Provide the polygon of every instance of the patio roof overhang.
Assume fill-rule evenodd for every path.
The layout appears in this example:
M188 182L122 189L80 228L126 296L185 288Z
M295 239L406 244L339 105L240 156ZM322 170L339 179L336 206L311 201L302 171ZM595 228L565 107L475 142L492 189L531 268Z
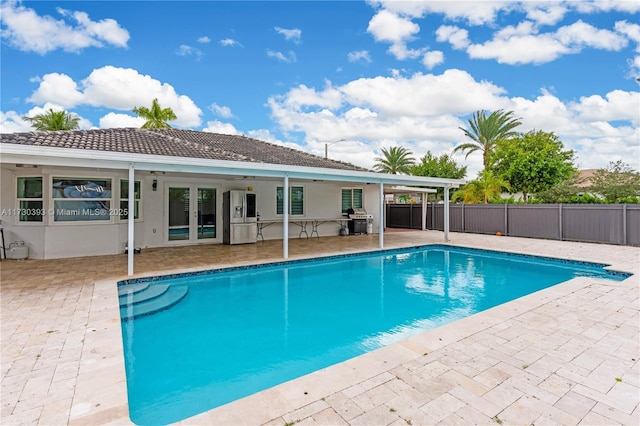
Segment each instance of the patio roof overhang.
M4 143L0 143L0 164L21 164L41 166L52 166L128 170L129 192L128 208L133 212L134 204L134 183L136 171L188 173L229 176L251 176L257 178L282 179L284 190L284 205L288 204L288 189L290 180L302 180L333 181L359 183L373 183L379 185L380 208L379 217L384 217L384 185L401 185L435 187L443 187L445 192L444 237L448 242L449 224L448 193L450 188L456 188L463 184L465 180L388 174L365 171L297 166L278 164L154 155L40 146ZM283 257L288 259L288 213L286 208L283 215ZM130 214L128 222L128 241L134 241L134 216ZM128 275L134 275L134 250L128 250ZM384 227L381 219L379 233L379 246L383 249Z
M463 184L465 180L414 176L396 175L372 172L338 169L309 167L264 163L205 159L197 158L160 156L156 155L123 153L118 152L49 147L0 143L0 163L29 164L46 166L83 167L126 170L132 167L136 170L145 171L192 173L234 176L247 176L271 178L283 178L287 176L291 179L341 181L364 183L378 183L392 185L413 185L456 188Z

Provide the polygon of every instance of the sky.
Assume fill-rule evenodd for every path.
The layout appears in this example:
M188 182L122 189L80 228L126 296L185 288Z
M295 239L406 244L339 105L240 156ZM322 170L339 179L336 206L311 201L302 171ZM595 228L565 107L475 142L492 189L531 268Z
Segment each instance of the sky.
M523 122L518 131L540 130L557 134L566 149L576 150L575 163L579 169L602 168L619 159L640 171L640 2L634 0L560 1L233 1L0 1L0 133L33 131L23 117L63 109L80 117L80 129L140 127L144 121L131 111L136 106L150 106L153 98L176 112L175 128L231 134L239 134L324 156L326 146L330 158L371 168L384 147L399 146L408 148L417 160L430 151L434 155L450 154L455 146L468 141L462 130L475 111L511 110ZM482 153L457 153L452 158L468 168L467 178L472 179L482 167Z

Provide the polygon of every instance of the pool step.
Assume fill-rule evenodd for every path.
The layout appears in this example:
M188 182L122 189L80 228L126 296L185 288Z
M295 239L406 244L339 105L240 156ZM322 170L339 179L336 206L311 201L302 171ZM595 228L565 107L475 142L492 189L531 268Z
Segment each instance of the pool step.
M135 304L147 301L155 298L160 296L166 292L170 287L168 284L164 284L160 285L148 286L144 290L135 292L126 293L119 296L120 306L121 308L129 304Z
M149 283L135 283L131 284L127 284L119 286L118 287L118 294L119 296L123 296L129 294L137 293L144 290L149 287Z
M139 303L122 305L120 309L121 317L121 321L128 321L140 317L153 314L169 308L180 302L188 293L188 286L167 286L170 287L160 295L150 299L148 299Z

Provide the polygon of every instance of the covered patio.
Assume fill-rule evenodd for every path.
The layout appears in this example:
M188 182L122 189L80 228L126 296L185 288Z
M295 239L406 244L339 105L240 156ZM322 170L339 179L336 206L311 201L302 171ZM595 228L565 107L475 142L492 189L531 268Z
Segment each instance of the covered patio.
M218 215L213 224L217 229L223 228L221 195L224 191L253 188L260 201L258 209L262 219L280 223L282 231L271 237L282 240L279 249L281 260L290 258L289 242L296 233L289 229L295 217L306 220L322 219L327 224L345 216L345 209L340 210L340 191L360 191L360 202L372 215L372 233L377 235L377 248L385 247L384 233L385 193L409 189L430 192L436 187L444 189L445 224L443 240L448 241L448 192L462 184L464 180L378 173L346 163L321 158L299 151L243 137L169 129L151 131L142 129L108 129L82 132L58 132L3 135L1 160L6 189L1 200L7 211L35 210L42 213L34 218L10 217L4 229L39 250L38 258L56 258L119 253L125 247L156 247L181 245L166 236L172 210L167 205L171 188L184 190L190 207L186 213L190 244L222 243L220 232L209 241L197 241L194 232L196 220L196 190L210 190L212 202L211 212ZM89 212L79 220L74 211L57 208L83 197L82 206L99 199L94 193L104 194L105 217L92 217L90 208L76 209ZM30 178L44 188L36 194L23 194L10 180L21 182ZM293 187L303 188L300 195L303 212L295 212L290 208ZM128 250L126 270L130 276L143 271L135 266L134 250ZM102 182L93 192L82 188L87 177ZM58 183L80 195L56 194ZM137 212L140 205L140 217L122 212ZM18 206L38 206L31 209L14 208ZM276 204L276 193L283 195ZM57 217L59 209L65 217Z

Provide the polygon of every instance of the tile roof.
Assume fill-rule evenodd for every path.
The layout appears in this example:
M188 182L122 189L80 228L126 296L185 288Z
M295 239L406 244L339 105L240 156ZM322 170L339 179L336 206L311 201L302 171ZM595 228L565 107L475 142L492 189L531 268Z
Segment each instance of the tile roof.
M5 143L60 148L68 148L107 152L129 153L205 159L237 161L360 171L372 171L349 163L327 159L298 150L238 135L229 135L189 130L165 129L113 128L109 129L70 131L55 131L19 133L5 133L0 135L0 142Z

